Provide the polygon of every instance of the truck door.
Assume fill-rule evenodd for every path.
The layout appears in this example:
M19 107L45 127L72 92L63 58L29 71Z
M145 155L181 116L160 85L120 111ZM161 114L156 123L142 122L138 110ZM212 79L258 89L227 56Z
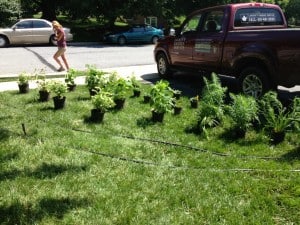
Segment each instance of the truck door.
M171 59L173 65L177 66L192 67L193 65L193 50L195 46L195 42L199 28L201 18L201 14L197 14L189 18L185 21L181 27L181 28L174 39L174 42L169 46L169 50Z
M198 33L193 50L193 56L194 66L201 70L212 72L218 72L221 66L223 46L225 35L222 24L223 24L223 20L224 14L223 10L219 9L218 10L207 12L204 16L203 21L201 24L200 32Z

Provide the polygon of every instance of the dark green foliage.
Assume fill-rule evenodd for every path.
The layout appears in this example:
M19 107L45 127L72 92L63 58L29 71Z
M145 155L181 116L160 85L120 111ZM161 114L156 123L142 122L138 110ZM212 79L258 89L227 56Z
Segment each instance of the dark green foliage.
M197 120L197 125L199 130L205 132L207 127L213 127L217 125L222 122L224 114L224 101L225 93L227 89L224 87L222 87L220 81L218 77L215 73L212 73L211 78L212 79L204 78L204 80L205 86L203 87L202 94L200 100L200 106L198 111Z
M18 0L0 0L0 27L3 27L10 26L20 17L21 13L21 8L20 4Z

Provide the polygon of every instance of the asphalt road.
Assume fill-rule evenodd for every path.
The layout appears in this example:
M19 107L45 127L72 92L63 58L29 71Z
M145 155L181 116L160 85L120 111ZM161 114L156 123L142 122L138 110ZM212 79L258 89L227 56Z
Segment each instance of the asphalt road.
M122 67L126 66L147 65L154 64L153 51L155 45L131 45L127 46L109 45L90 43L70 43L66 54L71 68L81 70L85 69L87 64L94 65L100 69ZM17 74L24 72L32 73L36 70L38 71L43 70L47 73L56 72L58 66L52 57L56 50L56 46L14 46L0 49L0 75Z
M94 43L70 43L66 54L71 68L82 70L86 69L86 65L95 65L98 69L121 68L134 68L138 70L138 74L143 79L157 80L158 78L153 55L154 45L131 45L127 46L109 45ZM56 46L14 46L12 47L4 48L0 49L0 78L7 75L16 75L22 72L35 73L33 72L43 70L47 73L55 73L58 67L52 57L56 50ZM170 81L171 85L178 89L184 89L191 93L191 95L195 94L201 89L201 79L197 75L178 73ZM287 88L279 87L279 94L284 98L290 98L294 96L300 96L300 86L296 86L288 89ZM230 87L234 92L234 81L225 78L221 80L225 85Z

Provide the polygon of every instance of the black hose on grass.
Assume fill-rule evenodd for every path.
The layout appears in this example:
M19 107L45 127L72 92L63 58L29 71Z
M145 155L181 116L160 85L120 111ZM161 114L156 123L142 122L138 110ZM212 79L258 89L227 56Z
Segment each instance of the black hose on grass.
M161 144L177 147L185 148L186 149L193 150L199 152L210 153L217 156L228 157L245 158L249 158L267 160L277 160L281 159L279 157L259 156L248 155L242 156L235 156L230 154L222 153L211 151L204 149L200 149L200 148L187 145L183 145L181 144L164 141L151 139L146 138L142 138L125 135L114 135L114 136L123 138L135 140L144 141ZM72 130L80 132L89 133L94 133L86 130L84 130L78 129L72 128Z

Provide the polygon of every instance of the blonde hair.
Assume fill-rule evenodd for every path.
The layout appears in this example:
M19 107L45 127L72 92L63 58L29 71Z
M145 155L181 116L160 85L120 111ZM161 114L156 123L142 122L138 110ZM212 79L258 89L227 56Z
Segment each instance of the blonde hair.
M62 26L58 21L54 20L53 22L52 20L52 26L55 27L61 28Z

